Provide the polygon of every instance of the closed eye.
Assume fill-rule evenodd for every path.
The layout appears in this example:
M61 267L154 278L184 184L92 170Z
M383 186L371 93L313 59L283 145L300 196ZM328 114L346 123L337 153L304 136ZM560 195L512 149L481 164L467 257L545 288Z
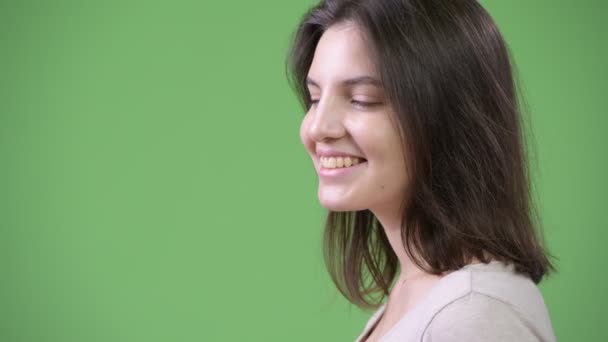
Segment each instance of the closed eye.
M353 100L350 102L356 106L364 108L368 108L374 106L374 105L378 105L380 103L366 102L361 101Z
M378 105L381 103L375 102L366 102L354 100L352 100L351 103L358 107L365 108L374 107L372 106ZM311 106L316 104L320 101L318 100L310 100L310 104Z

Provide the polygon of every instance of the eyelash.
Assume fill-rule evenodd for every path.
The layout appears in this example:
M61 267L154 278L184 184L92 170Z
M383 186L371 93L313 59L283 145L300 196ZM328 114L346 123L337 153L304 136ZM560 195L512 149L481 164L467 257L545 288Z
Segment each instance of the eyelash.
M377 104L378 103L366 102L365 102L353 100L350 102L357 106L363 108L368 108L373 106ZM311 106L317 103L318 103L319 100L310 100Z

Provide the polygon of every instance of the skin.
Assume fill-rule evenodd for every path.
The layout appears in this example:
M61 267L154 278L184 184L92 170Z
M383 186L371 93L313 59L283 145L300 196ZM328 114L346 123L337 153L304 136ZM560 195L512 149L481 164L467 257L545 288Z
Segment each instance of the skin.
M392 110L385 98L382 88L369 83L343 84L344 80L360 76L368 76L379 79L371 61L367 55L359 34L354 26L342 24L329 28L320 39L307 77L313 81L308 86L313 104L303 119L300 132L302 141L312 159L316 170L320 169L320 162L316 152L316 147L328 147L366 158L368 162L356 172L340 178L319 178L318 198L323 206L334 211L340 211L370 209L376 214L387 218L396 211L407 185L407 178L398 131L391 121ZM355 101L369 103L374 105L363 105Z
M318 43L308 75L311 82L308 87L313 103L303 119L300 129L300 137L318 173L321 168L320 159L316 152L317 148L329 147L367 159L357 170L342 177L319 177L318 196L321 205L332 211L350 211L368 209L378 218L400 260L402 275L409 277L420 271L407 256L400 237L401 223L401 203L406 193L409 181L403 156L403 147L398 131L391 118L395 115L386 98L382 87L366 83L344 84L344 80L366 75L379 80L378 74L368 53L361 34L356 25L348 22L335 25L326 30ZM370 106L363 106L354 101L374 103Z
M380 80L360 30L352 23L347 22L334 25L325 31L318 43L308 75L308 87L313 103L303 119L300 130L301 140L312 160L317 173L322 169L316 148L331 148L357 156L361 156L367 160L354 171L339 177L319 177L318 196L320 203L330 211L351 211L367 209L373 212L383 227L393 249L399 258L400 274L390 293L385 312L367 341L373 341L380 337L419 302L435 283L445 275L432 275L417 267L406 253L401 237L401 202L407 190L409 181L403 156L403 147L397 128L391 118L395 115L385 96L382 86L369 83L345 84L344 80L365 76ZM374 103L372 105L362 105L358 102ZM408 286L402 286L407 279Z

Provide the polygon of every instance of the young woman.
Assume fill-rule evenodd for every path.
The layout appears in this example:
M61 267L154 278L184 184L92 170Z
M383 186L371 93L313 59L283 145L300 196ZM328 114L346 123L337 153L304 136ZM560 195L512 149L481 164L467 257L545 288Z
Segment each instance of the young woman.
M530 188L524 129L507 47L489 14L474 0L329 0L320 2L305 15L296 32L288 61L290 79L306 111L299 134L319 176L318 199L328 211L324 237L325 262L336 286L347 299L362 308L376 309L356 341L555 341L549 314L537 285L554 268L544 247Z

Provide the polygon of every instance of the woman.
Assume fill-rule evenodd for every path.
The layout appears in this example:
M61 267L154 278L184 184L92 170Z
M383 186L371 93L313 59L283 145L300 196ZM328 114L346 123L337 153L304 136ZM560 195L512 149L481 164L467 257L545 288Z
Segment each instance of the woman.
M319 176L318 198L328 211L324 237L325 262L336 286L347 299L362 308L376 309L356 341L555 341L552 326L538 283L554 269L543 246L531 195L524 132L507 47L489 14L474 0L329 0L320 2L305 15L296 32L288 61L292 84L306 110L299 134Z

